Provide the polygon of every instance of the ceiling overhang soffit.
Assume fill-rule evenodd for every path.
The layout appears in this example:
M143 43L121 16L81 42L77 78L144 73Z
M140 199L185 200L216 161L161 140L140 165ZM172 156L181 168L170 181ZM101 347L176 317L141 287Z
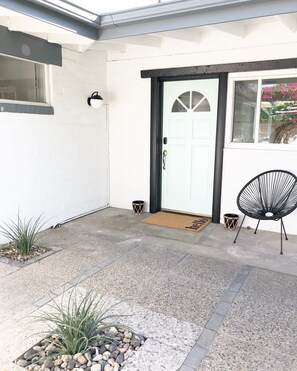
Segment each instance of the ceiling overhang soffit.
M152 6L101 15L101 23L99 31L99 40L108 40L117 38L126 37L185 29L195 27L214 25L220 25L224 23L283 14L297 12L297 4L296 0L235 0L231 1L225 0L221 1L213 0L208 1L194 0L181 1L157 4ZM240 38L244 36L244 30L234 30ZM230 33L230 28L226 28L221 27L220 31Z
M83 16L78 15L84 12L81 7L73 6L74 10L70 12L62 8L53 8L48 0L0 0L0 25L5 27L10 31L17 31L44 39L51 43L57 43L65 47L82 52L88 49L103 51L123 52L145 48L153 53L156 49L160 50L170 44L170 39L175 40L181 45L180 40L187 45L192 44L196 46L204 40L207 35L216 33L218 37L231 37L235 40L246 39L249 35L252 27L267 22L276 22L281 25L285 31L295 33L297 28L297 0L187 0L166 2L139 8L103 14L99 16L87 10Z
M93 40L98 40L98 30L100 26L100 16L89 13L90 17L79 16L62 10L53 8L43 3L33 0L0 0L0 6L11 10L22 15L31 17L35 19L64 30L87 38Z

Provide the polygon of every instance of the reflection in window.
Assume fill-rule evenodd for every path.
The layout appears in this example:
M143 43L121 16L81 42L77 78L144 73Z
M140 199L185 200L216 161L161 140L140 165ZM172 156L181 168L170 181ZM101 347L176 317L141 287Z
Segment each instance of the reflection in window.
M254 142L254 135L255 117L257 97L257 89L258 81L257 80L253 81L239 81L235 82L234 112L233 119L233 129L232 142L241 142L250 143Z
M190 94L191 96L190 92L186 92L182 94L178 97L178 99L183 105L186 109L189 109L190 105Z
M261 105L260 122L258 138L258 142L281 143L288 144L297 142L297 79L288 78L284 79L271 79L262 81L261 98Z
M23 60L0 55L0 99L30 102L37 102L44 103L46 102L45 91L45 73L43 65Z
M193 91L192 94L192 103L191 107L192 109L198 105L205 97L200 93L195 91Z
M175 101L172 108L172 112L185 112L191 110L195 112L209 112L210 110L210 106L208 101L204 95L196 91L187 91L189 92L185 92L178 97Z
M188 109L186 108L189 108L185 106L181 100L182 99L176 99L176 100L173 105L172 110L172 112L187 112Z
M260 79L245 81L235 81L233 124L232 142L252 143L256 142L263 143L297 144L297 78L273 78L268 79Z

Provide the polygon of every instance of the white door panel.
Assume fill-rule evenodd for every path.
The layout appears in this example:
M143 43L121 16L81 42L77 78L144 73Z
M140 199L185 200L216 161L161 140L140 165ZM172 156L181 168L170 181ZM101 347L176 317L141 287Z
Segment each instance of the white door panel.
M168 151L172 154L168 160L166 164L168 181L167 184L167 191L168 197L173 198L177 197L187 191L186 189L184 180L186 176L186 170L184 166L183 166L186 160L187 155L186 150L186 146L183 144L173 144L168 147ZM170 186L170 184L174 184L174 187Z
M164 82L163 131L163 136L167 138L167 144L163 144L163 151L167 151L167 156L163 157L162 190L162 208L192 213L211 215L212 207L213 178L214 168L218 89L218 79L208 79L206 80L199 80L168 82Z
M186 126L185 126L183 121L181 120L169 120L168 125L168 137L169 135L171 139L179 139L177 138L183 139L181 138L186 139L187 135Z
M211 127L211 118L209 117L204 117L203 116L196 119L193 119L192 124L192 138L195 139L211 139L212 134Z
M209 189L209 179L208 175L209 163L211 159L211 155L208 146L202 147L204 146L194 146L192 150L192 159L191 176L192 180L191 183L191 198L198 199L204 199L208 197ZM203 161L199 160L203 157ZM199 177L195 175L199 173Z

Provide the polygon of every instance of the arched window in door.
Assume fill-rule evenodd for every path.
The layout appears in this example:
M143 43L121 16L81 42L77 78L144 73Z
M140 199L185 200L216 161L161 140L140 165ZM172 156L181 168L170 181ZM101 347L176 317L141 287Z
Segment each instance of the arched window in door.
M183 93L175 100L175 101L172 107L172 112L186 112L192 110L190 111L197 112L210 112L210 106L208 101L206 97L202 94L196 91L188 91Z

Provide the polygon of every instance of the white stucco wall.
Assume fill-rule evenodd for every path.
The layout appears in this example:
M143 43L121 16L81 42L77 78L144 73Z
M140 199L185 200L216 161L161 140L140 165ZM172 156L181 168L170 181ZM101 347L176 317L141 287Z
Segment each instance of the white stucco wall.
M110 198L112 206L126 208L131 208L131 200L136 199L144 199L148 210L150 173L150 79L141 79L140 70L189 66L217 64L296 57L297 36L293 35L289 41L272 25L270 30L268 25L265 30L253 31L245 40L228 37L213 38L213 44L208 37L204 46L190 48L189 44L170 41L170 45L165 46L160 50L145 51L133 49L129 52L120 55L115 53L109 55L109 60L107 66L107 80L110 108L110 148L111 178ZM222 211L221 215L227 212L238 212L236 205L236 197L243 184L259 172L277 167L290 170L297 174L296 158L297 152L293 150L289 152L265 150L253 151L230 149L225 149L224 154ZM286 218L287 233L296 234L297 212ZM260 228L270 230L279 230L278 223L271 222L261 224ZM245 225L254 226L254 222L249 222Z
M241 215L237 209L236 200L237 195L245 184L256 175L268 170L278 169L282 169L290 171L297 175L297 165L296 163L297 151L291 150L284 151L264 150L235 149L225 148L224 153L223 181L222 192L222 222L224 213L236 213ZM297 234L296 224L297 222L297 210L283 219L288 233ZM261 229L280 232L280 222L266 221L261 221L259 228ZM256 227L257 221L250 218L245 218L244 226Z
M48 220L45 227L53 225L80 214L105 206L108 202L108 172L106 122L106 113L105 108L96 111L87 105L87 98L94 91L99 90L103 96L106 90L105 79L105 55L98 52L87 52L82 54L63 50L63 67L52 66L50 82L52 97L52 104L55 111L54 115L37 115L31 114L1 113L1 123L0 150L1 164L0 221L15 219L19 209L21 217L36 217L44 212L44 220Z

